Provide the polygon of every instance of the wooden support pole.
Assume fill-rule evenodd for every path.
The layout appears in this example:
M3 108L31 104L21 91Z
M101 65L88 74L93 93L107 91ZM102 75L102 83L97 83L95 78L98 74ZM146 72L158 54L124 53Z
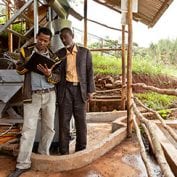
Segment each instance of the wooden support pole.
M8 32L8 50L9 52L13 52L13 34L10 32ZM7 9L7 11L8 21L11 17L11 11L10 4L11 4L10 0L8 0ZM12 29L12 25L10 25L9 28Z
M126 71L125 56L125 25L122 25L122 85L121 100L121 109L124 110L125 110L126 93Z
M174 177L173 171L172 173L170 166L168 165L170 164L168 164L163 151L162 147L158 138L158 134L156 130L156 127L154 123L146 119L138 109L134 101L132 99L132 105L134 112L136 116L140 121L142 123L144 123L148 130L155 150L154 152L158 163L162 171L163 176L166 177Z
M132 94L132 37L133 33L132 26L132 21L133 17L132 10L132 0L128 0L128 44L127 61L127 136L130 137L132 132L132 98L131 100Z
M135 115L132 116L134 124L134 125L136 132L138 140L140 147L140 152L146 168L147 169L148 177L152 177L154 176L151 164L150 165L150 161L147 155L144 144L142 138L140 130L139 126L138 128L138 123L137 123Z
M177 143L177 135L175 131L169 126L167 125L165 121L157 111L153 111L155 110L149 108L142 103L138 98L134 98L136 102L148 111L152 112L156 117L158 119L159 119L162 125L168 132Z
M87 4L88 4L87 0L84 0L84 47L87 47Z

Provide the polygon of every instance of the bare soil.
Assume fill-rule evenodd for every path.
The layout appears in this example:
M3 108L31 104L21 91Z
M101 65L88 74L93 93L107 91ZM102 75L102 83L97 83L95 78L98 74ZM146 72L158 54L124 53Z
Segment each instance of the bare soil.
M146 74L133 74L132 82L135 83L145 83L146 85L153 86L161 88L167 88L176 89L177 87L177 78L160 75L158 76L150 76ZM133 91L136 92L141 92L144 90L140 88L134 88Z
M140 157L139 151L139 147L138 145L137 140L134 136L133 138L129 139L126 140L112 150L108 153L91 164L83 168L71 171L58 173L47 173L36 171L31 170L20 176L23 177L147 177L143 163ZM14 170L16 161L14 157L2 155L0 157L0 177L6 177L10 172Z

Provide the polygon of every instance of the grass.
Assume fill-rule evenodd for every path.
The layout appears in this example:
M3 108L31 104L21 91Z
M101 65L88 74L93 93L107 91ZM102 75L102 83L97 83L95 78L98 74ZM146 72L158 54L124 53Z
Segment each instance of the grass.
M133 73L141 74L156 75L162 75L173 76L177 77L177 70L175 66L162 64L163 63L157 63L151 59L150 58L134 57L133 60ZM93 60L94 70L95 74L110 74L114 75L121 74L121 58L117 58L112 56L102 56L97 54L93 54Z
M158 63L149 58L135 57L133 59L133 72L138 74L139 73L144 73L150 75L162 75L173 76L177 77L177 70L175 66L170 65L166 65L163 63Z
M164 95L152 92L148 92L144 93L139 93L134 95L139 98L146 106L155 110L158 110L169 109L172 105L175 100L177 100L176 96L174 96Z
M93 55L93 59L94 73L97 74L112 74L114 75L121 74L121 59L119 59L115 57L107 56L103 56L95 54Z

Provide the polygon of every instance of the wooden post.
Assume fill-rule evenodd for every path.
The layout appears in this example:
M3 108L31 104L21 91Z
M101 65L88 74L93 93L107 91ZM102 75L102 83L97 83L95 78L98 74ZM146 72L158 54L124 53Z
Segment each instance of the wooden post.
M8 50L9 52L13 52L13 34L10 32L8 32ZM11 4L10 0L8 0L7 9L7 11L8 21L11 17L11 13L10 4ZM9 28L12 29L12 25L10 25Z
M122 52L122 84L121 99L121 109L124 110L125 110L126 93L126 72L125 68L126 70L125 55L125 25L122 25L122 48L121 46Z
M87 1L88 0L84 0L84 47L87 47L87 3L88 5Z
M133 17L132 10L132 0L128 0L128 44L127 61L127 136L130 137L132 132L132 124L133 126L132 117L132 34L133 36L132 21Z

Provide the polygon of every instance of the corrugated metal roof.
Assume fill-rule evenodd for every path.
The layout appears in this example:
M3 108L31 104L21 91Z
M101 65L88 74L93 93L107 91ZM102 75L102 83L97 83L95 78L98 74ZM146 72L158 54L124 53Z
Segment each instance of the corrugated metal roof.
M138 13L134 13L133 16L134 20L139 21L143 23L149 27L153 27L155 24L163 14L173 1L174 0L138 0ZM120 7L121 5L121 0L94 0L94 1L99 3L112 9L120 13L121 13Z

